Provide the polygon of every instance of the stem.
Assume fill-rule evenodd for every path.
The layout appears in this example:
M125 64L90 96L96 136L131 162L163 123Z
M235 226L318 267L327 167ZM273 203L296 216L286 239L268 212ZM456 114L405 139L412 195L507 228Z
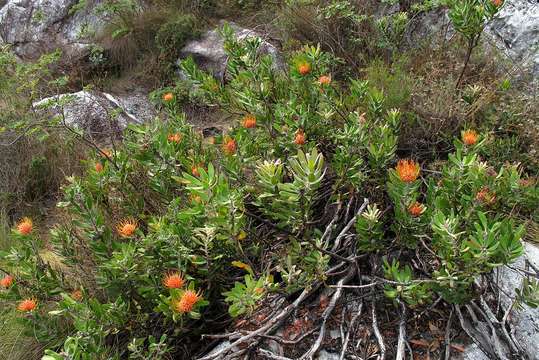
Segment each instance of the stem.
M468 46L464 64L461 72L457 81L455 89L456 88L457 90L459 88L464 74L468 64L471 57L472 52L476 44L475 43L475 36L468 41Z

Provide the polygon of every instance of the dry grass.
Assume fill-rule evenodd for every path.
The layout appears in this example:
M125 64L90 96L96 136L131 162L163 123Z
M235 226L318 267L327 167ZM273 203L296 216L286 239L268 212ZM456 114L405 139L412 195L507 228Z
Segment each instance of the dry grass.
M0 321L0 347L0 358L4 360L38 360L42 358L44 346L34 339L23 334L24 327L17 321L17 317L21 315L14 310L6 313L2 313L2 317Z
M0 208L12 223L24 213L30 211L35 214L39 208L36 204L46 205L55 201L59 188L66 176L81 173L82 169L81 161L84 157L84 151L75 143L70 144L59 134L53 134L47 140L41 141L28 137L23 137L12 145L8 146L0 146ZM16 135L4 134L1 140L4 144Z

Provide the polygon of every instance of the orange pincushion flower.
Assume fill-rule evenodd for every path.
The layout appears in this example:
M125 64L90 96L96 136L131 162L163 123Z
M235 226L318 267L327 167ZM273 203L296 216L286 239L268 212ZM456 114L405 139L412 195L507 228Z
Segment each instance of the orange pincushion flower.
M132 217L124 219L119 223L117 224L116 229L119 235L124 238L131 237L135 232L138 227L138 222L134 219Z
M162 281L164 286L169 289L177 289L181 288L184 284L185 282L180 272L173 272L166 275L165 276Z
M331 82L331 76L327 75L321 75L318 81L321 85L329 85Z
M476 144L478 139L478 135L476 131L472 130L467 130L462 132L462 140L464 144L470 146Z
M496 7L500 7L503 3L503 0L491 0L492 4L496 6Z
M177 312L182 313L186 313L191 312L194 306L201 298L200 293L196 292L192 290L188 290L183 293L180 299L175 301L173 304L173 309Z
M264 288L260 287L256 287L258 288L255 288L255 292L260 295L264 292Z
M173 100L174 99L174 95L172 93L168 92L169 93L165 93L162 98L165 102L169 102Z
M418 178L420 170L419 164L414 161L410 159L403 159L399 160L395 170L396 170L398 177L404 182L409 183L414 181Z
M408 211L411 216L413 217L417 217L419 216L424 212L425 208L422 204L418 202L414 202L408 207Z
M234 155L237 149L237 145L235 140L230 138L231 139L226 140L223 145L223 151L228 155Z
M31 299L26 299L19 303L18 307L17 305L17 310L24 312L30 312L34 310L37 306L37 300L33 298L29 298Z
M78 289L71 292L70 297L75 300L81 302L83 298L83 295L81 290Z
M7 289L8 288L13 284L14 280L12 276L10 275L8 275L6 276L0 280L0 286Z
M182 137L183 136L179 133L172 133L174 134L169 134L167 138L169 142L179 143L181 141Z
M31 219L28 217L24 217L16 224L17 232L21 235L28 235L32 232L33 228L33 224Z
M248 115L243 118L243 127L246 128L252 128L256 127L256 117L252 115Z
M310 73L311 69L311 65L309 63L305 62L302 63L298 65L298 70L300 74L304 76Z
M99 173L103 171L103 166L100 162L96 162L94 167L96 172Z
M295 136L294 143L298 145L304 145L306 142L306 136L304 132L301 129L297 131Z
M479 202L480 202L486 205L490 205L494 203L496 200L496 195L490 191L488 187L483 187L476 195L475 199Z
M192 175L195 177L199 177L200 175L200 173L198 169L198 166L194 165L193 167L192 165Z

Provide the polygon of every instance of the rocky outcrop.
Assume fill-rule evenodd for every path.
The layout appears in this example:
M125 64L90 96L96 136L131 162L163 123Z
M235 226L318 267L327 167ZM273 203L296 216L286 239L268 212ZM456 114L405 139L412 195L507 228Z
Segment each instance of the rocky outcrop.
M78 92L50 97L34 103L34 108L45 115L58 121L62 124L69 127L83 130L87 136L98 139L113 136L120 136L122 130L130 123L142 123L150 120L154 115L152 107L143 95L137 96L135 102L132 96L117 97L110 94L101 92L80 91Z
M506 0L502 8L496 16L488 25L485 32L484 43L491 45L500 50L514 62L521 71L530 74L535 77L539 77L539 3L535 0ZM451 38L455 33L450 24L446 9L438 9L421 14L411 32L409 43L414 44L423 39L432 37L437 38Z
M495 45L503 51L514 60L520 62L524 68L530 69L533 74L539 77L539 2L536 0L507 0L503 7L495 18L489 25L487 29L488 34L495 40Z
M204 34L198 39L190 41L180 52L180 60L192 56L199 66L203 69L214 74L217 78L222 79L225 73L227 57L224 47L224 40L220 33L220 29L223 23L219 27L209 31ZM263 40L260 49L261 54L268 54L274 59L274 66L278 69L284 69L285 65L280 52L276 46L265 40ZM233 23L229 23L238 39L243 39L251 37L258 37L263 38L262 35L250 29L243 28Z
M91 43L90 39L93 32L102 25L103 20L94 14L94 8L92 0L83 8L76 10L77 0L7 0L4 6L0 7L0 44L10 44L15 54L23 58L35 58L44 53L60 48L68 58L79 57L87 53L88 47Z

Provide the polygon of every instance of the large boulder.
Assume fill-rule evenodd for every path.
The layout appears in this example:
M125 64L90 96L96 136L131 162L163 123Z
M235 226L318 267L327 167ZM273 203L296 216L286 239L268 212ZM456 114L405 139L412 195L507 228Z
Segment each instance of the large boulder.
M514 60L522 64L523 68L529 68L534 75L539 76L539 2L536 0L507 0L503 7L495 18L489 25L487 29L488 34L495 40L495 45L503 51Z
M95 3L91 0L84 8L78 9L79 0L4 0L5 4L0 9L0 44L10 44L15 54L23 58L35 58L44 53L60 48L68 58L79 57L86 54L91 42L91 34L102 25L103 21L94 13Z
M79 130L83 130L86 136L97 139L108 137L119 137L122 131L128 124L133 123L139 124L150 120L154 115L153 108L144 95L136 96L136 100L131 96L114 96L108 93L100 92L82 91L64 94L43 99L33 104L37 112L58 121L63 125Z
M220 29L223 24L222 22L218 28L208 31L199 38L188 42L184 48L180 52L180 60L191 56L201 68L212 73L217 78L222 79L225 74L227 60L227 56L224 47L224 40L220 33ZM263 54L268 54L274 59L274 65L276 69L284 69L285 65L280 52L276 46L265 40L262 35L253 30L241 27L233 23L229 23L239 40L251 37L259 37L263 40L259 50Z

